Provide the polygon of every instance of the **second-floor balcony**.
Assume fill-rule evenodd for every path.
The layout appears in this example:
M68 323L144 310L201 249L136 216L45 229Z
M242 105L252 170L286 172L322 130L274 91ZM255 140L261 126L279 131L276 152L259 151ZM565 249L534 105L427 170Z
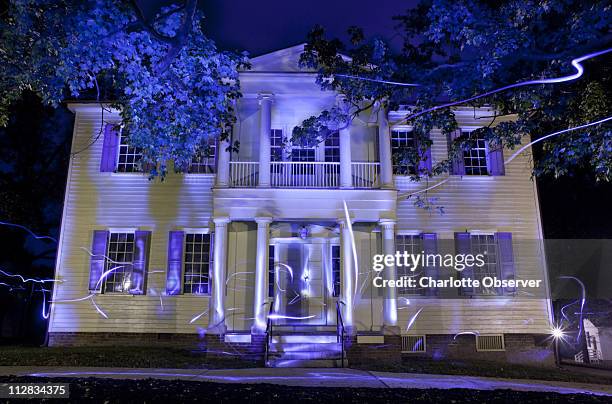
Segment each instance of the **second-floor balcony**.
M346 188L369 189L380 188L380 164L376 162L350 162L350 181L342 179L341 162L309 162L271 161L269 165L269 186L273 188ZM229 164L229 187L246 188L256 187L260 185L260 162L232 161Z

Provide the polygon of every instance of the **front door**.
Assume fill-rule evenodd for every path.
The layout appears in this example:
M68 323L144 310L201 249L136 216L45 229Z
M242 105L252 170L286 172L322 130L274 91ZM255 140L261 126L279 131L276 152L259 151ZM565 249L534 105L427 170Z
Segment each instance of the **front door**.
M275 303L275 311L279 319L276 323L288 325L326 325L326 315L325 272L324 253L325 243L313 241L289 239L275 243L275 291L274 295Z

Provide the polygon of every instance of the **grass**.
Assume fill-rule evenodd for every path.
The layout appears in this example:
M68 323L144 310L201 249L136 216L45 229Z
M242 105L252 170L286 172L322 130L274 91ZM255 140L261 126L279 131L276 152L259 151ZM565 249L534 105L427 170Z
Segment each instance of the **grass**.
M555 381L602 384L612 384L612 371L608 377L576 372L571 370L502 363L486 361L434 360L421 358L404 358L401 364L389 365L373 362L364 366L350 366L353 368L365 370L376 371L411 373L438 374L487 377Z
M206 358L205 352L186 349L158 347L38 347L4 346L0 348L0 366L45 366L110 367L152 368L218 369L227 368L245 368L261 366L261 362L230 357L226 359L212 358Z

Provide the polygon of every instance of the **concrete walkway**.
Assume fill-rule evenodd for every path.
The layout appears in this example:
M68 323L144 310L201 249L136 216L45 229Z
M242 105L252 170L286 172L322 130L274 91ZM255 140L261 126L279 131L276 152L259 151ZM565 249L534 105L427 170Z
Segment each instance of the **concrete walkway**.
M315 387L343 387L437 389L461 388L483 390L508 389L519 391L554 392L564 394L591 394L612 396L612 386L591 384L477 377L469 376L439 375L379 372L345 369L275 368L233 369L211 370L106 368L26 367L0 367L0 376L14 375L23 376L52 377L92 377L122 379L140 379L153 378L171 380L201 381L225 383L267 383L292 386Z

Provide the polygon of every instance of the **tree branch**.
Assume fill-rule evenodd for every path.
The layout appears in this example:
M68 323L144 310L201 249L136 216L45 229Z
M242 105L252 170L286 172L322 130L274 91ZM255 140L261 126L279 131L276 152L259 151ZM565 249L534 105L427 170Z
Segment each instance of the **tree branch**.
M186 42L193 25L194 18L197 7L197 0L186 0L185 9L181 25L176 35L172 39L169 50L161 61L156 67L155 70L156 74L161 74L166 71L172 62L179 54Z

